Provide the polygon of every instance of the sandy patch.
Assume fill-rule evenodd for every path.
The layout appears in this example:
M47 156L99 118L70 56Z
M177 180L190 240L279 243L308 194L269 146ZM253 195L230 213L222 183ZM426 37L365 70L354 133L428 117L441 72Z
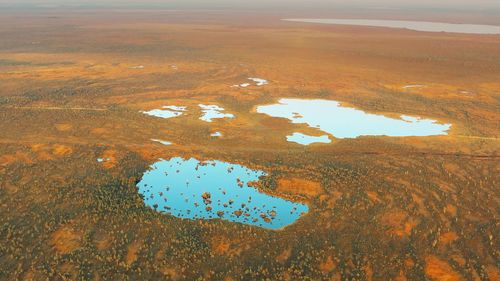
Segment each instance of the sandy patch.
M442 234L441 235L439 238L439 242L445 244L447 244L458 239L458 235L454 232L446 232Z
M140 247L141 243L137 242L139 241L134 241L133 243L128 246L127 253L125 261L126 265L129 266L133 264L137 259L138 258L137 253Z
M57 144L53 145L53 154L57 155L58 156L65 156L70 154L74 151L73 150L71 147L64 145L60 144Z
M32 163L32 161L30 157L27 153L19 151L17 151L13 154L8 154L0 156L0 166L6 166L12 163L17 161L27 163Z
M333 259L332 256L328 256L323 262L319 264L319 269L324 272L329 272L333 271L336 267L336 264Z
M106 160L102 162L103 167L110 169L116 166L117 165L116 154L117 154L116 150L110 149L104 151L101 158Z
M66 254L72 252L77 249L81 247L82 239L82 235L71 228L67 226L63 226L53 233L51 243L54 249L58 252L62 254Z
M441 281L457 281L462 279L451 267L448 263L442 260L435 256L429 256L425 259L426 263L425 272L427 276L429 276L432 280Z
M410 235L411 231L416 224L416 221L407 215L406 212L399 210L393 210L385 213L381 218L381 223L389 228L389 232L394 234L400 236L400 237Z
M278 262L283 263L287 261L290 257L292 252L292 249L290 248L286 248L281 254L276 257L276 259Z
M312 181L304 179L296 178L291 178L289 179L279 179L278 182L277 191L285 193L295 194L299 194L314 197L324 192L319 182Z
M70 124L55 124L56 129L59 131L68 131L72 129L72 125Z

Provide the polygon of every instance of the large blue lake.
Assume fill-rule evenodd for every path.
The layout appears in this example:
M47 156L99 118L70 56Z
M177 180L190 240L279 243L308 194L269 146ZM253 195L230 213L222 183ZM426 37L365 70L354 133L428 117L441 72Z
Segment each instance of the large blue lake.
M253 170L243 166L219 161L213 161L201 162L193 158L186 160L178 157L167 160L161 160L151 165L150 170L144 174L142 180L138 183L139 193L143 195L145 203L156 210L181 218L192 219L221 219L229 221L257 226L270 229L280 229L293 223L308 211L308 206L265 194L252 187L248 186L248 183L258 181L260 177L265 175L264 171Z
M258 106L256 111L274 117L288 118L292 123L302 124L306 124L311 127L330 134L336 138L356 138L362 136L387 136L394 137L447 135L447 131L451 128L451 124L441 124L434 120L402 115L398 118L388 117L383 115L368 113L358 109L349 107L342 106L339 102L331 100L287 99L283 98L276 104ZM296 140L291 139L296 142L303 141L302 139ZM312 142L305 140L307 145ZM301 134L297 136L307 136ZM327 142L327 138L322 140Z

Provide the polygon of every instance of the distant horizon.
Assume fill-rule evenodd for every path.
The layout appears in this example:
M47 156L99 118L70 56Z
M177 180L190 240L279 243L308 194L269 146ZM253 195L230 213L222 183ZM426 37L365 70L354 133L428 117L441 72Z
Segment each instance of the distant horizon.
M410 0L401 0L397 1L391 0L313 0L309 1L295 0L277 0L271 1L258 0L249 2L240 0L216 0L212 1L194 0L179 0L169 1L151 0L141 1L119 0L106 0L102 1L92 0L83 1L71 0L0 0L0 7L7 8L31 8L35 9L52 8L154 8L177 9L224 9L279 10L286 11L298 9L314 10L315 9L330 9L334 10L341 9L378 9L382 10L413 9L468 10L491 12L491 10L500 10L500 1L492 0L479 0L475 1L467 0L447 0L438 2L429 0L414 1Z

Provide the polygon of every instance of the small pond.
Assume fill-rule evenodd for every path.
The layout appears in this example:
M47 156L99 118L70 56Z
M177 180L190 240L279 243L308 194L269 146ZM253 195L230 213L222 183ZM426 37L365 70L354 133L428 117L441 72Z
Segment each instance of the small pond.
M260 86L267 85L269 82L265 79L253 77L249 78L248 79L256 83L257 86Z
M168 145L172 145L172 142L158 139L151 139L151 141L157 142L163 145L170 146Z
M202 113L202 117L201 115L200 120L207 122L212 122L212 119L233 118L234 118L234 115L229 113L225 113L223 112L225 109L217 105L209 105L199 104L199 108L200 106Z
M187 107L181 106L163 106L162 109L155 109L147 111L141 111L142 113L147 115L166 119L181 116L187 109Z

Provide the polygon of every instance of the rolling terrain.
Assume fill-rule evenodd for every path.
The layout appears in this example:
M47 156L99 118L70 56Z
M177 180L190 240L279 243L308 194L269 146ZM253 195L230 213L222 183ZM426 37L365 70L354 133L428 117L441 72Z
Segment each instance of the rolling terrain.
M273 13L160 11L95 11L88 13L77 11L0 13L0 221L0 280L421 280L500 280L499 257L499 212L500 36L418 32L407 30L284 22ZM255 187L264 193L309 205L309 212L288 227L276 231L222 220L190 220L159 213L144 204L136 185L153 162L176 157L228 161L268 173ZM453 124L447 135L426 137L362 137L350 139L332 138L332 143L304 146L286 141L286 136L297 131L320 136L319 130L256 112L256 106L276 103L280 98L329 99L367 112L393 117L412 115ZM235 117L203 122L198 104L217 104ZM175 118L157 118L140 112L173 105L189 107L185 114ZM260 86L248 81L251 76L268 80L268 84ZM210 136L215 131L222 132L222 138ZM160 144L153 139L169 141L172 145ZM246 87L233 87L244 83L252 83Z

